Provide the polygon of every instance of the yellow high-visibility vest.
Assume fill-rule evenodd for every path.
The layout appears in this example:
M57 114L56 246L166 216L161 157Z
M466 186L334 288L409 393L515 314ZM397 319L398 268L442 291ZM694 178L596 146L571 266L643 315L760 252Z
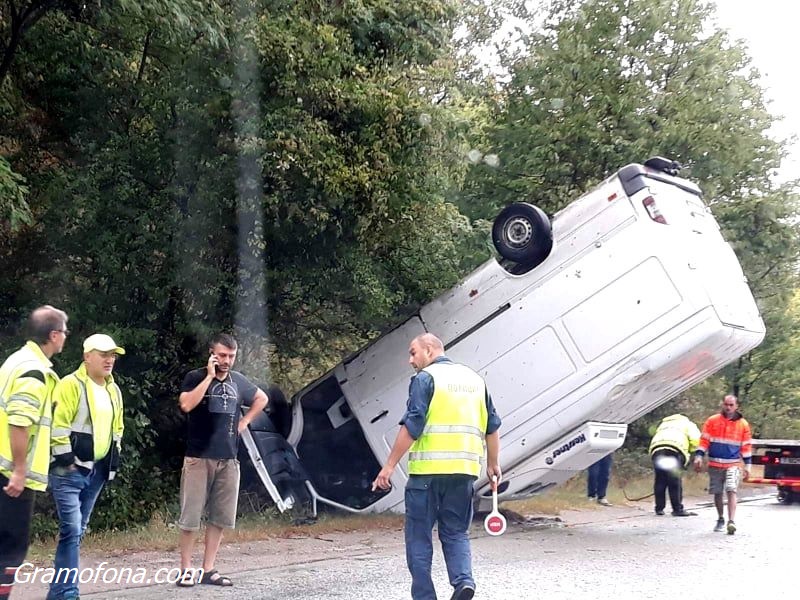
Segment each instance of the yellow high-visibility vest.
M124 428L122 394L112 375L105 376L105 387L109 394L112 409L111 422L107 424L111 434L110 439L100 439L98 435L97 414L93 389L85 364L81 364L77 370L61 379L53 394L55 407L53 416L52 443L51 451L56 464L62 464L61 459L91 470L95 465L95 461L111 453L108 480L114 479L118 465L121 440Z
M664 418L659 425L650 443L649 452L651 456L659 449L667 448L676 450L682 455L684 466L688 465L692 454L698 447L702 435L699 429L687 416L676 414Z
M13 463L10 445L10 425L28 428L29 437L26 462L27 466L25 487L34 490L42 491L46 490L50 458L50 445L52 409L51 398L53 390L58 380L51 363L36 343L29 341L23 347L8 358L0 368L0 473L9 478L13 470Z
M427 414L425 427L422 434L411 446L409 456L409 473L413 475L442 474L463 474L479 476L485 453L485 434L488 421L488 413L486 405L486 388L483 379L468 367L452 363L434 363L423 369L433 378L434 391Z

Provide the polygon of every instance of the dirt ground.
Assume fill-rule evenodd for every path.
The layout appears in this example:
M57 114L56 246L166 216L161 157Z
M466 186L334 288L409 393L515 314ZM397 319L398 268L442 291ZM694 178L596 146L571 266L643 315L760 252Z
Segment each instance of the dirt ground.
M237 574L255 570L291 567L310 568L316 563L330 560L332 556L345 556L352 559L365 558L379 554L385 556L404 555L402 525L386 529L362 529L353 531L314 534L313 527L307 533L289 534L262 540L238 543L223 543L218 555L217 569L235 580ZM176 592L187 592L167 583L157 583L152 580L158 570L163 568L162 577L170 575L166 571L178 568L178 551L165 552L138 552L110 555L85 554L82 559L82 568L90 567L97 569L102 563L105 571L98 571L98 580L80 584L81 595L104 599L141 597L154 598L173 598ZM579 510L563 510L557 518L532 515L524 517L524 524L509 513L510 527L574 527L620 520L652 513L652 499L627 503L610 507L588 505ZM46 598L47 584L38 580L16 584L12 597L16 600L37 600ZM146 568L149 581L113 582L113 575L126 568L135 573L137 569ZM686 498L686 506L708 506L709 497ZM481 521L475 520L470 537L477 538L486 536ZM761 495L774 491L769 488L762 489L753 487L746 490L749 495ZM202 542L195 548L195 557L199 564L202 554ZM50 564L36 564L26 572L31 572L36 567L50 567Z

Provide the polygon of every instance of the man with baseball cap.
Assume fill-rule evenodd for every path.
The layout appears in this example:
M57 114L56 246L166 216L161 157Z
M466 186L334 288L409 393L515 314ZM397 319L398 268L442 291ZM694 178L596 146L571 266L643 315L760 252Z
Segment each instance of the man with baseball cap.
M78 579L80 542L85 531L94 505L106 481L113 479L119 464L120 443L123 431L123 405L121 392L113 378L112 373L117 357L125 352L108 334L93 334L83 342L83 362L77 370L60 380L53 394L54 412L51 444L52 462L49 480L59 517L59 539L55 556L55 575L48 594L47 600L64 600L79 598Z

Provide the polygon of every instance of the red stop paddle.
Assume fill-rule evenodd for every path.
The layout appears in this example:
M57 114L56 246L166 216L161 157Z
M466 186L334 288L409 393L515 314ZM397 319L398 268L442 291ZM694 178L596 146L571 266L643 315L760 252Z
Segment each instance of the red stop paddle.
M493 510L486 517L484 521L484 526L486 531L489 535L496 536L502 535L505 531L507 526L506 518L498 511L497 481L497 477L493 475L491 487L492 487Z

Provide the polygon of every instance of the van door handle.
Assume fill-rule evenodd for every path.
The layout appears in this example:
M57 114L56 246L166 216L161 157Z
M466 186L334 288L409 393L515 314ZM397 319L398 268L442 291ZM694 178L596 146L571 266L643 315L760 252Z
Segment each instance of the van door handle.
M373 424L383 418L387 415L389 411L388 410L384 410L381 412L376 416L370 420L370 423Z

